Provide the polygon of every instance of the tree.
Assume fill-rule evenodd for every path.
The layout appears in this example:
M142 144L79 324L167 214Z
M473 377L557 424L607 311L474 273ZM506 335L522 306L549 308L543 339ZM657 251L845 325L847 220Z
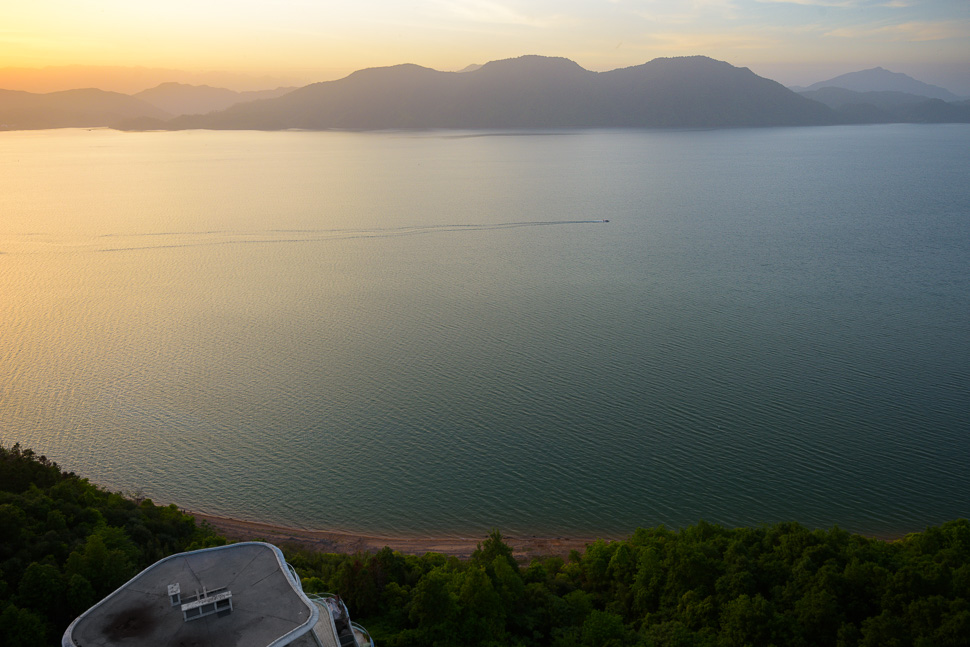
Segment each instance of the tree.
M71 616L77 616L93 605L96 601L96 595L93 587L89 581L83 576L78 573L74 573L68 580L67 595L67 603Z
M426 640L426 644L442 646L452 644L458 634L456 621L458 614L457 597L451 592L451 577L441 568L437 568L425 575L415 587L409 611L409 618L419 631L419 635Z
M622 618L618 615L597 610L593 610L583 624L581 636L583 645L587 647L620 647L629 643L625 640L627 633Z
M16 601L22 608L27 608L49 617L63 614L64 594L64 579L56 566L34 562L29 565L21 579L18 589Z
M496 557L501 557L513 568L518 569L518 565L513 555L512 549L503 542L501 534L498 529L493 529L484 542L478 544L476 549L471 556L473 562L487 567L490 566Z
M774 614L768 601L759 594L753 597L742 595L725 605L722 609L720 616L720 630L718 644L727 647L742 647L746 645L767 645L772 642L772 629Z
M470 565L460 577L460 584L458 596L460 607L461 642L466 645L475 645L501 640L505 634L505 612L501 597L494 587L484 568L477 565Z
M4 647L46 647L46 627L41 617L30 611L22 609L12 604L8 604L0 614L0 635L3 639Z
M68 575L80 574L91 583L98 596L104 596L126 582L134 573L134 568L124 550L118 549L109 550L102 535L97 533L88 536L83 549L72 552L67 561L65 570Z

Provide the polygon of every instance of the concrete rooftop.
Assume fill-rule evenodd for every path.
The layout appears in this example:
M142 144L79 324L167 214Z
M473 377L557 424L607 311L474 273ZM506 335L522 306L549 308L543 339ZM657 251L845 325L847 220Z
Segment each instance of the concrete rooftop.
M116 647L136 645L150 645L154 647L271 647L316 645L310 633L320 611L302 592L299 582L289 570L279 549L269 544L248 542L173 555L160 561L145 570L79 617L64 634L61 647ZM180 606L172 606L168 593L168 585L178 583L182 598L191 598L198 591L226 588L231 592L232 610L185 622Z

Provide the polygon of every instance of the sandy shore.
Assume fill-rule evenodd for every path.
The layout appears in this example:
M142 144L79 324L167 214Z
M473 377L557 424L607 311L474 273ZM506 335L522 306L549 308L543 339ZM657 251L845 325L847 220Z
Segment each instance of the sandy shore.
M256 522L247 521L188 511L200 523L206 521L218 532L229 539L238 540L263 540L274 544L335 553L376 552L386 546L404 554L419 555L429 552L435 552L467 559L485 537L421 537L375 536L320 530L309 530ZM519 536L503 536L503 541L512 548L517 559L526 563L533 557L556 555L566 557L572 549L584 551L586 545L595 540L591 538Z
M376 552L386 546L404 554L421 555L430 552L435 552L467 559L485 537L435 537L385 536L366 535L322 530L310 530L257 522L247 521L195 512L185 511L196 518L197 523L207 522L220 534L232 540L261 540L281 546L288 546L324 552L351 554L357 552ZM513 549L513 553L519 561L526 563L534 557L559 556L565 558L574 549L584 553L586 545L593 542L595 538L570 537L508 536L503 535L503 541ZM893 541L902 538L905 534L901 534L869 537L885 541ZM609 541L621 537L603 537Z

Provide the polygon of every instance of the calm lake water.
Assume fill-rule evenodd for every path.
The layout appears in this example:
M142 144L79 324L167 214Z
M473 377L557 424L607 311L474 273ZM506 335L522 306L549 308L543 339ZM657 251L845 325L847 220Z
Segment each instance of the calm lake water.
M144 133L74 130L0 133L0 443L26 445L102 485L197 510L301 526L387 533L482 534L494 526L509 534L629 534L637 525L686 525L701 519L734 526L788 520L878 534L907 532L970 513L970 126L895 125L796 129L475 134L463 133L196 132Z

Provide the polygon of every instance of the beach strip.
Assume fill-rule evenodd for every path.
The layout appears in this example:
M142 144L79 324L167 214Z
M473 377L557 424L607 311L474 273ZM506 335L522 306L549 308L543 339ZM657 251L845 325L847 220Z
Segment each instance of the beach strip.
M476 537L443 537L381 536L322 530L311 530L224 517L190 511L185 511L196 519L197 523L206 522L220 534L231 540L260 540L279 545L324 552L350 554L358 552L375 553L386 546L403 554L418 555L433 552L468 559L486 536ZM587 544L592 543L596 539L572 537L503 536L503 542L511 547L517 560L526 563L534 557L559 556L565 558L573 549L583 552Z

